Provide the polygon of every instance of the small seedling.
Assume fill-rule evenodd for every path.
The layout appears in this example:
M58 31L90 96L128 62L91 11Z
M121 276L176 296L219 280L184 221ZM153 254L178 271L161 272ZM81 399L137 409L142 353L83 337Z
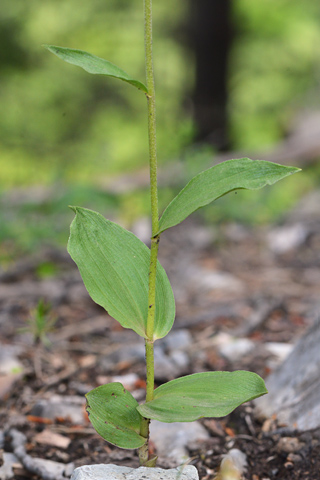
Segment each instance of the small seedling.
M159 220L158 205L155 96L152 44L152 0L144 0L146 77L146 84L134 79L123 70L111 63L81 50L45 45L47 49L65 61L81 67L90 73L114 77L128 83L146 96L148 109L148 122L151 216L152 231L151 250L130 232L93 211L78 207L71 207L76 215L71 226L68 250L79 269L88 292L94 301L105 308L124 328L130 328L145 339L147 385L146 390L146 401L140 405L121 383L112 383L98 387L87 394L87 410L94 428L107 441L122 448L139 450L140 465L155 466L157 459L149 454L149 422L154 419L164 422L190 422L203 417L221 417L228 414L241 404L267 393L264 381L254 373L246 371L197 373L172 380L154 389L154 342L168 334L173 324L175 316L175 304L172 290L166 273L157 260L160 236L166 230L180 223L193 212L226 194L237 189L258 189L271 184L298 171L299 169L247 158L230 160L210 168L194 177L169 204Z
M21 332L32 333L34 345L38 345L41 344L46 347L50 345L50 342L47 336L47 334L53 331L56 321L56 317L52 313L51 309L51 305L47 303L42 299L40 299L35 309L31 312L31 316L27 320L28 326L20 329Z

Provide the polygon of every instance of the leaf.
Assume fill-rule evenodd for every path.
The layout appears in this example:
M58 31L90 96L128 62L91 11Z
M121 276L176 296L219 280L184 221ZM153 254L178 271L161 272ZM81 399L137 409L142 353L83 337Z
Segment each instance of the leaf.
M134 235L118 225L106 219L98 213L90 210L78 207L71 207L77 215L71 225L68 246L69 253L77 265L85 285L92 299L101 306L125 328L130 328L146 339L146 329L148 310L148 285L150 254L149 248ZM165 271L158 261L157 266L156 286L157 286L155 309L154 340L165 336L171 329L175 315L175 305L172 290Z
M48 50L63 60L69 63L80 67L92 74L100 74L120 79L132 85L146 93L148 93L147 87L139 81L132 78L124 71L117 66L106 60L81 50L51 45L42 45Z
M199 208L204 206L235 189L259 189L266 185L270 185L289 175L300 171L300 168L288 167L265 161L257 160L253 161L248 158L243 158L226 161L211 168L195 176L179 193L170 203L163 213L159 223L159 230L156 235L173 226L178 224Z
M147 440L139 434L142 417L137 410L138 403L131 394L125 389L121 383L116 382L100 386L86 394L87 403L86 408L91 422L97 433L107 441L112 444L122 448L131 449L140 448Z
M216 371L218 372L210 372L198 373L179 378L162 385L154 391L154 399L151 401L139 406L138 410L143 417L157 420L168 423L175 422L190 422L203 417L221 417L228 414L241 404L267 393L264 382L257 374L245 371L225 372Z

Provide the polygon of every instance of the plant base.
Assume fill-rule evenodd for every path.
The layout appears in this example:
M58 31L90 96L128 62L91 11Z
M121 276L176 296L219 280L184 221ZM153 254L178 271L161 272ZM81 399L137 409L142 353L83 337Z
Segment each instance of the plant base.
M197 469L193 466L188 465L186 466L183 465L177 468L169 469L153 468L145 467L133 468L108 464L99 464L95 465L86 465L75 469L71 477L71 480L142 480L140 479L149 480L199 480Z

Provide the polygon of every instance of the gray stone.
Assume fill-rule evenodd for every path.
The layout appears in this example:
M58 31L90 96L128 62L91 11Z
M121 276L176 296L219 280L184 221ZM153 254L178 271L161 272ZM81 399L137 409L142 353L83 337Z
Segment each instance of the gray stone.
M175 366L179 369L179 375L183 372L187 370L189 363L189 357L187 353L186 352L177 350L178 351L173 351L170 353L170 357Z
M241 280L236 277L228 272L220 271L211 271L205 268L194 266L189 269L188 275L192 276L194 284L203 291L208 292L214 290L226 290L234 292L235 291L244 291L244 285Z
M300 223L296 223L296 224L279 227L271 231L268 236L268 243L271 250L277 254L282 254L288 251L294 250L303 245L307 238L309 233L308 229L304 225Z
M31 414L39 417L52 419L59 418L69 419L72 423L80 425L84 423L84 413L85 398L76 395L72 396L67 396L53 395L48 399L41 399L33 406Z
M173 379L179 376L185 372L188 366L189 362L189 357L185 352L181 351L172 351L169 356L164 352L160 345L155 345L154 351L155 367L155 379Z
M279 368L272 373L266 381L266 384L269 394L255 400L256 407L259 415L265 417L269 417L276 413L279 422L288 425L289 427L303 431L320 427L320 347L320 320L318 320L306 333L298 342L292 351Z
M187 349L191 345L193 340L190 331L186 329L178 329L180 330L175 330L171 331L169 335L162 340L162 341L164 345L167 349L176 351L178 349Z
M217 334L213 340L213 345L215 345L219 351L221 355L230 361L236 361L254 349L255 345L253 341L247 338L236 338L224 332L220 332L222 333Z
M264 344L264 348L273 355L280 361L283 362L292 351L294 347L292 344L280 342L267 342Z
M12 453L3 452L1 456L2 456L2 465L0 468L0 480L8 480L14 478L13 466L19 464L19 461L16 456Z
M17 355L23 350L19 347L14 345L8 345L0 344L0 374L3 375L14 373L23 372L23 367L22 363L18 360Z
M155 374L156 380L161 379L172 379L177 376L176 368L175 370L170 359L165 353L162 348L155 344L154 352Z
M42 470L40 471L49 472L53 478L66 477L70 476L74 470L74 464L73 462L66 464L46 459L38 458L33 458L33 465L37 466Z
M305 445L305 444L299 441L298 438L294 437L281 437L278 442L276 446L276 449L280 452L291 453L295 453L300 451Z
M166 458L178 465L184 463L188 458L188 453L187 448L190 442L203 441L208 439L209 435L206 429L199 422L164 423L153 420L150 425L150 437L156 448L156 452L159 457Z
M177 468L165 470L160 468L154 468L140 467L135 469L133 468L108 464L109 465L100 464L98 465L87 465L75 469L71 477L71 480L178 480L199 480L197 469L193 466L182 466Z

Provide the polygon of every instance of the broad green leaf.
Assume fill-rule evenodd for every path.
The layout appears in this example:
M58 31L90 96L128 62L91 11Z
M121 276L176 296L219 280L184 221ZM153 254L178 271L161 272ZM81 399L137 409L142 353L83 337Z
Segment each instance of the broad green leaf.
M150 254L149 248L134 235L120 226L106 219L98 213L90 210L78 207L71 207L77 215L71 225L68 246L69 253L77 265L85 285L92 299L101 306L125 328L130 328L146 339L146 327L148 311L148 285ZM166 274L159 261L157 265L154 340L165 336L171 329L175 315L175 305L172 290Z
M87 403L86 408L91 422L97 433L107 441L112 444L122 448L131 449L140 448L147 440L140 435L140 425L142 417L137 410L138 403L131 394L124 388L122 384L118 383L112 383L98 387L86 394Z
M151 401L139 406L138 410L143 417L158 420L166 423L177 422L190 422L203 417L221 417L228 414L241 404L267 393L264 382L257 374L245 371L225 372L218 371L216 372L210 372L198 373L179 378L162 385L154 391L154 399Z
M195 176L171 202L165 210L160 220L158 234L171 227L178 224L199 208L204 206L235 189L259 189L266 185L270 185L289 175L300 171L300 168L282 166L271 162L257 160L253 161L248 158L243 158L226 161L211 168Z
M148 93L147 87L139 81L132 78L124 71L110 62L106 60L81 50L51 45L42 45L48 50L63 60L69 63L80 67L92 74L97 74L104 75L120 79L132 85L146 93Z

